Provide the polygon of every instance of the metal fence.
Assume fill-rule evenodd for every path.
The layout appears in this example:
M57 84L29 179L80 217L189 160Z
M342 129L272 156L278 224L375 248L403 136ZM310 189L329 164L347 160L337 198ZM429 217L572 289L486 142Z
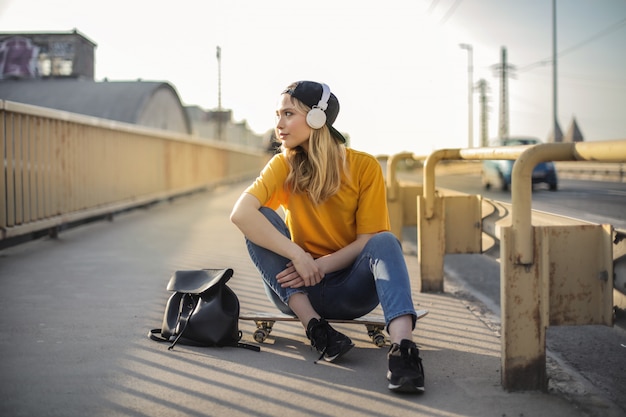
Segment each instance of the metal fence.
M444 161L515 160L511 192L512 200L510 212L498 219L495 236L500 242L502 329L502 385L509 390L547 389L545 346L545 330L550 325L612 324L613 303L614 257L619 248L618 234L611 225L588 224L563 218L545 223L535 222L531 210L533 169L538 163L546 161L581 161L586 164L611 163L619 167L626 161L626 140L601 142L545 144L529 146L439 150L430 154L423 162L423 182L419 186L400 184L394 179L395 164L402 158L423 159L409 154L400 154L389 159L387 176L390 212L414 215L414 204L417 197L416 223L418 234L417 240L421 291L444 291L443 261L445 253L481 253L483 228L482 195L445 195L435 189L435 166Z
M245 148L183 135L54 110L0 100L0 161L4 162L0 175L0 220L1 240L43 230L55 230L58 226L94 216L103 215L227 182L257 175L268 158L267 154Z

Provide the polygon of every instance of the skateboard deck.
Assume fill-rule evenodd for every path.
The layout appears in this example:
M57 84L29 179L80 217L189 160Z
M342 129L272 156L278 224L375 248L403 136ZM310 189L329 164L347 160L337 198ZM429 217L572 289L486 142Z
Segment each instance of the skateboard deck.
M254 333L253 337L256 342L261 343L265 341L271 332L276 321L300 321L297 317L277 312L244 312L240 314L240 319L254 321L257 328ZM325 319L330 323L339 323L360 324L365 326L370 337L376 346L381 347L386 344L386 339L383 331L385 328L385 321L382 315L369 314L355 319ZM424 317L428 314L428 310L416 310L418 320Z

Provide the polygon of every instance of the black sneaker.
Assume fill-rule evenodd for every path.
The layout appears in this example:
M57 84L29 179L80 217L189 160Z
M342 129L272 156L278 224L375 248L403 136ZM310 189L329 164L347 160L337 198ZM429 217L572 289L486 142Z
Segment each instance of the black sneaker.
M394 392L411 393L424 393L424 372L418 348L412 341L404 339L399 345L395 343L391 346L388 354L389 368L387 375L389 382L388 388Z
M332 362L350 350L354 345L350 338L332 328L327 321L322 318L319 320L314 318L310 320L307 326L306 334L311 342L311 346L315 347L321 355L318 360L324 358L327 362Z

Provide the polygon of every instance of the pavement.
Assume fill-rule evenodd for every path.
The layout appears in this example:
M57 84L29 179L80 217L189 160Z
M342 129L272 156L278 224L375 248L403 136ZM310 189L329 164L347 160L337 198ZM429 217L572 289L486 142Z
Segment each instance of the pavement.
M415 334L426 372L426 392L422 395L399 395L388 391L385 377L387 348L377 348L360 326L345 324L336 327L350 336L357 346L338 363L314 363L318 353L311 350L300 323L277 323L271 335L258 352L235 348L203 348L178 345L173 351L147 337L148 330L160 326L168 293L165 288L171 275L175 270L232 267L235 273L229 284L239 297L242 310L273 311L254 267L248 258L242 235L228 220L229 211L246 184L236 184L115 216L113 221L100 221L62 232L57 239L42 239L0 251L0 323L4 338L0 338L0 416L343 416L492 416L496 417L585 416L624 416L624 410L581 382L579 377L553 363L549 370L561 386L545 392L506 392L500 385L500 337L492 318L451 281L443 293L418 293L419 268L414 254L405 255L414 284L413 297L417 309L429 309L429 315L418 322ZM255 344L253 322L239 321L244 342Z

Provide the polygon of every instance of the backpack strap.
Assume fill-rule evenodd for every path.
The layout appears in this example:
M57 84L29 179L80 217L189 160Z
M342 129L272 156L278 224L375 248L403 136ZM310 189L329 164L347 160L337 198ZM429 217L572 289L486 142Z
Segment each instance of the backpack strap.
M232 347L237 347L246 349L258 352L260 352L260 348L259 346L237 341L238 342L233 343ZM241 339L242 335L242 331L239 331L239 339Z
M188 310L185 317L185 304L181 305L181 301L186 302L183 298L186 294L176 292L171 295L166 304L165 312L162 324L162 328L158 329L151 329L147 335L153 340L161 342L170 342L172 337L176 336L172 344L167 350L171 350L179 340L187 324L189 316L193 310L193 308ZM182 327L178 327L179 317ZM177 327L181 330L176 334ZM189 299L193 305L193 301L190 296Z
M151 329L148 333L148 337L154 341L163 342L170 342L170 340L162 337L161 334L161 329L155 328L157 329ZM259 346L243 342L236 342L231 345L226 345L229 347L233 347L242 348L258 352L262 349ZM201 344L196 344L189 340L186 340L186 344L194 346L200 346L205 347Z
M179 292L175 292L175 293L171 295L166 304L165 311L162 324L162 336L167 339L175 335L178 321L179 315L182 314L181 309L181 301L184 294Z
M148 333L148 337L153 340L155 341L162 342L169 342L169 339L163 338L161 334L162 329L158 328L154 328L156 329L151 329Z
M180 312L178 320L178 333L176 337L172 343L167 349L171 351L178 342L184 333L187 327L190 320L191 315L195 309L196 305L196 300L189 294L183 294L180 303ZM169 313L167 319L170 319ZM175 294L181 294L180 292ZM168 322L168 327L170 324Z
M161 329L151 329L148 334L151 339L160 342L171 342L167 350L172 350L182 337L187 326L190 321L191 315L195 309L196 303L191 294L184 294L177 291L168 299ZM251 344L237 341L227 346L238 347L259 352L261 347ZM185 344L196 346L206 346L201 343L195 343L191 340L185 339ZM242 336L242 332L239 330L239 340ZM173 341L170 339L174 336L176 336Z

